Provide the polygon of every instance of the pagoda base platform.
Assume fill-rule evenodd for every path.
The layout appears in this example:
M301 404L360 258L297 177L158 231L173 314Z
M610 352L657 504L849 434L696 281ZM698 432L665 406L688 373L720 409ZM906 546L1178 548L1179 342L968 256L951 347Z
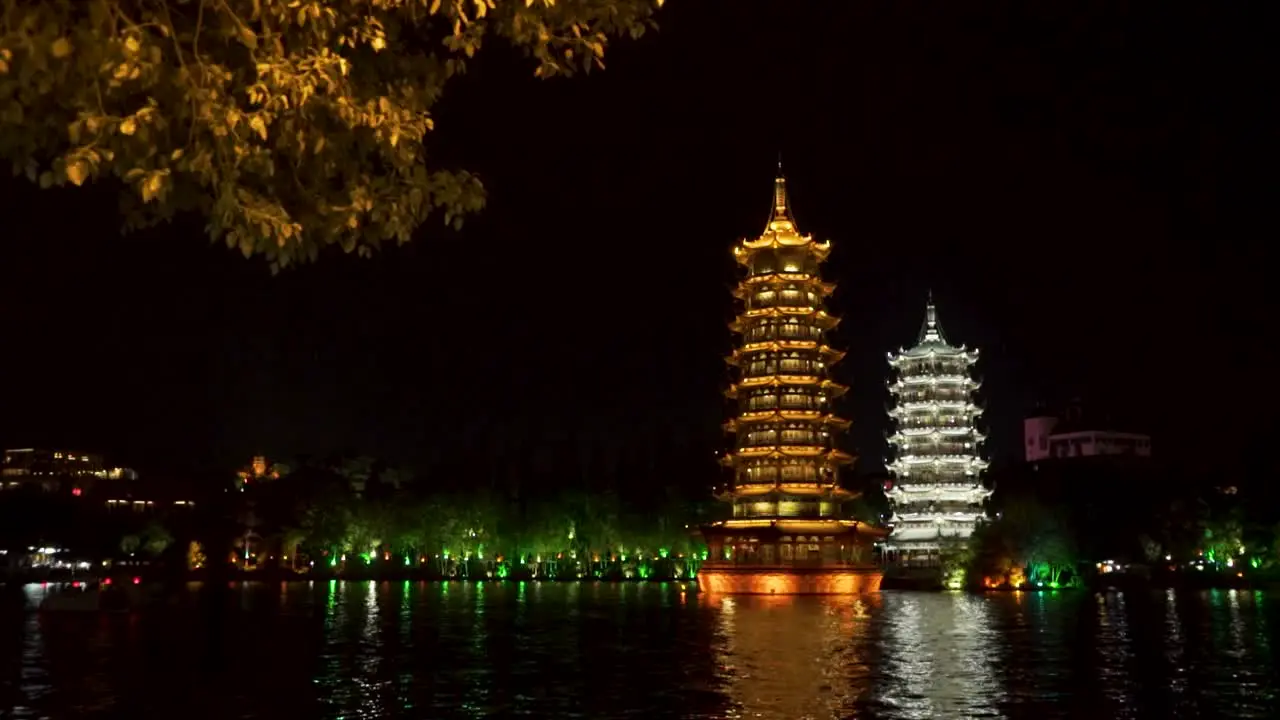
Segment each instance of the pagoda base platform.
M879 568L872 566L797 567L784 565L768 566L747 566L730 563L707 562L700 566L697 577L700 591L719 594L794 595L858 595L878 592L883 575Z

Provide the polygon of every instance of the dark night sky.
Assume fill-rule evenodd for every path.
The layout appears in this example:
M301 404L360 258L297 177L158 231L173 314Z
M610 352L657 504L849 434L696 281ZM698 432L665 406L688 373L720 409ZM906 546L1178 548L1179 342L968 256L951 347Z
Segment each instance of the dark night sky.
M508 458L527 458L547 472L571 472L576 460L693 476L726 441L720 432L735 239L763 229L778 150L782 151L800 229L834 241L828 277L841 285L834 300L855 428L849 442L873 469L883 453L885 352L914 339L931 286L951 338L982 349L992 457L1018 453L1020 420L1035 401L1076 394L1156 434L1157 453L1208 472L1232 472L1273 423L1261 397L1228 382L1252 370L1259 379L1276 364L1261 238L1276 235L1262 216L1264 128L1273 127L1260 26L1238 3L1041 3L795 2L670 0L654 36L613 46L607 72L567 81L535 81L530 64L496 47L451 89L432 140L442 161L481 171L492 194L487 210L458 234L427 228L415 243L365 261L333 252L318 264L271 277L265 265L208 244L197 221L121 238L110 191L41 191L3 180L0 256L0 446L63 445L105 452L115 461L158 473L237 465L250 455L358 450L412 463L466 464L502 472Z

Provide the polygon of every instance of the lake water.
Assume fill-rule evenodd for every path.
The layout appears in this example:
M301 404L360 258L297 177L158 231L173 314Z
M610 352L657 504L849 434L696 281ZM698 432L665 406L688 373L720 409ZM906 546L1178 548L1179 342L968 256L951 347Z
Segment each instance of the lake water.
M238 585L210 594L191 586L128 614L36 614L15 601L0 607L0 718L502 718L953 718L1086 718L1275 717L1279 716L1276 648L1280 596L1251 591L1012 594L977 595L888 592L861 598L712 597L685 591L682 584L432 583L318 582ZM37 603L44 588L27 585L26 602Z

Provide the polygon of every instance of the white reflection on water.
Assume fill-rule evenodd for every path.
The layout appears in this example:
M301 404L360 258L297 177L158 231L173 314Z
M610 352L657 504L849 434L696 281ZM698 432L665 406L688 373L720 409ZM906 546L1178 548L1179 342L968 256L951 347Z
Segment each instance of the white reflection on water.
M911 718L976 717L1003 717L1000 707L1004 700L1004 687L995 675L992 661L999 644L986 597L962 594L903 593L894 595L886 605L883 620L884 633L880 643L883 680L877 694L880 702L890 707L894 717Z
M46 666L46 659L44 643L38 615L31 611L39 607L47 596L49 589L48 585L29 584L24 587L24 601L28 611L25 616L21 658L19 687L25 703L36 705L45 696L51 692L52 687ZM14 718L32 718L43 716L32 707L25 704L13 706L11 711Z
M1164 656L1169 675L1170 704L1177 709L1183 708L1187 701L1188 681L1184 663L1185 643L1181 620L1178 615L1177 593L1171 588L1165 591L1163 632L1164 644Z
M1118 592L1102 592L1097 594L1096 671L1110 717L1119 718L1135 717L1136 708L1135 699L1136 681L1131 671L1134 655L1127 611L1125 594Z
M310 591L259 584L212 600L226 603L224 623L212 627L230 636L210 653L207 606L162 602L124 615L35 614L42 590L37 584L0 611L0 660L0 717L79 717L404 718L513 717L721 720L729 717L765 720L1020 717L1045 718L1119 718L1275 717L1279 689L1271 631L1278 623L1274 597L1257 592L1036 593L978 596L888 592L865 598L720 598L690 593L663 584L607 585L427 583L319 583Z

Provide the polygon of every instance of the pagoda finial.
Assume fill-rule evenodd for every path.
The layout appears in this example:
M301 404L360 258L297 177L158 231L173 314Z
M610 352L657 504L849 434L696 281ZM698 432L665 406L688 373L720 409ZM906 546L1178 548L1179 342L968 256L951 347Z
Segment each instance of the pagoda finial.
M920 334L919 342L923 343L927 342L946 343L945 338L937 318L937 313L931 289L929 289L927 297L926 315L925 321Z
M782 169L781 155L779 151L777 171L775 178L774 207L770 217L770 229L773 229L772 224L778 221L794 222L790 215L788 199L786 189L786 181Z

